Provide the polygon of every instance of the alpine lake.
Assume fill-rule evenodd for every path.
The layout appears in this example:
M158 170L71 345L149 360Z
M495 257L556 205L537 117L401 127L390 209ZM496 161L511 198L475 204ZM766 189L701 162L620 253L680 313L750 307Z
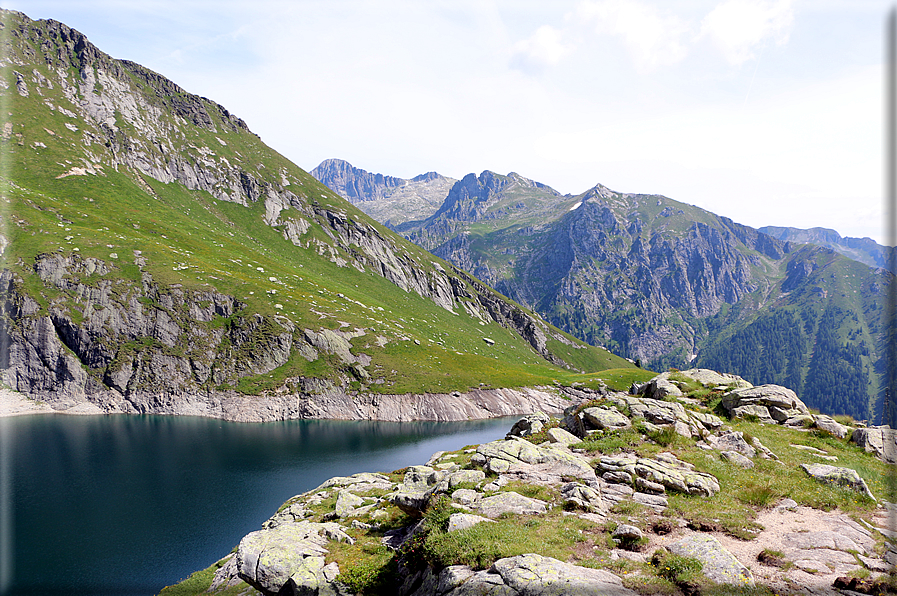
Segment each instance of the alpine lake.
M235 423L201 417L29 415L0 419L0 594L37 596L47 594L92 595L151 595L226 556L245 534L258 529L288 498L316 487L329 478L363 472L386 472L427 461L433 453L502 438L518 417L462 422L374 422L305 420L267 423Z

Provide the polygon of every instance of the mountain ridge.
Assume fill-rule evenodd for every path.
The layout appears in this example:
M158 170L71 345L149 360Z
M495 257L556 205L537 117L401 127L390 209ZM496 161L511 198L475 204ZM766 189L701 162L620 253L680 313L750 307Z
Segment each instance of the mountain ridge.
M862 386L851 403L846 386L837 397L809 397L811 405L827 411L837 403L838 411L864 419L880 415L880 378L885 364L879 326L888 275L844 259L829 247L803 248L799 242L780 239L713 213L663 196L616 192L600 184L578 195L561 195L548 186L487 171L467 175L452 188L440 209L427 219L395 226L405 237L467 271L584 341L607 348L658 370L695 366L729 370L757 383L779 381L803 391L810 369L819 370L823 361L813 362L821 320L835 325L835 337L826 340L823 352L839 354L828 365L849 373L853 387ZM758 355L786 351L789 364L771 365L765 357L748 357L734 341L753 346ZM776 347L784 318L798 317L803 333L783 335L794 345ZM845 343L853 347L844 352L838 345Z

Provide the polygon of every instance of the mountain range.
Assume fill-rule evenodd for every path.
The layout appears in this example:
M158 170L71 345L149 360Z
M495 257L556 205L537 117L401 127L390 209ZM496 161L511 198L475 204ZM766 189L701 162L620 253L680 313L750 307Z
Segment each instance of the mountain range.
M877 416L884 359L881 330L886 288L894 276L883 268L888 250L867 239L843 239L835 231L774 228L754 229L713 213L662 196L616 192L599 184L579 195L565 195L516 173L504 175L488 171L467 175L453 185L441 205L424 219L393 225L404 237L472 274L574 336L657 369L697 366L729 371L756 383L778 383L795 388L812 407L865 419ZM348 164L331 159L312 171L326 181L328 164L339 163L343 173L351 170ZM363 177L363 169L346 177Z
M633 366L624 359L576 340L454 266L391 232L263 143L242 120L214 101L192 94L157 73L135 63L107 56L79 32L53 20L35 21L18 12L2 10L3 60L0 70L0 118L3 270L0 274L0 369L6 386L69 411L197 414L245 421L308 417L404 419L463 419L531 411L538 396L506 388L566 385L594 378L583 373ZM419 188L447 181L426 175L408 183ZM404 183L383 177L376 183L397 190Z

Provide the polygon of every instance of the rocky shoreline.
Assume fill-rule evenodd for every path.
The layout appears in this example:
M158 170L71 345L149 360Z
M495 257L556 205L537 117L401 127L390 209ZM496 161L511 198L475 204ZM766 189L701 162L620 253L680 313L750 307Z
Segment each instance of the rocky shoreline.
M581 396L556 419L538 411L519 420L504 439L432 456L428 462L388 473L363 473L330 479L317 488L288 500L260 529L245 536L233 553L189 580L199 593L433 596L587 594L794 594L821 595L883 593L897 556L889 519L896 507L887 502L885 451L879 453L862 438L877 430L888 442L894 439L889 429L866 429L862 424L815 414L790 390L776 386L753 387L739 378L703 370L664 373L627 393Z
M174 397L160 396L135 403L126 400L96 403L87 399L47 402L30 398L25 394L0 388L0 417L26 414L53 413L88 415L117 414L149 414L202 416L238 422L265 422L298 419L362 420L399 422L412 421L434 421L447 422L484 419L526 414L538 409L557 414L570 405L571 394L582 395L582 391L560 388L539 387L535 388L521 388L479 389L466 392L388 395L378 394L351 394L338 390L312 394L293 394L254 396L243 396L235 393L222 396L193 397L186 395Z

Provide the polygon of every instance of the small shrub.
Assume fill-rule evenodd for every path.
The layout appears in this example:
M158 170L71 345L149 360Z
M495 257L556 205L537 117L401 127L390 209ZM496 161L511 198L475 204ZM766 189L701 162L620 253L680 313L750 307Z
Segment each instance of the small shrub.
M787 562L785 559L784 554L780 551L769 549L763 549L757 556L757 560L764 565L775 567L784 567Z
M737 492L736 498L746 504L761 507L766 507L775 502L783 495L778 491L770 486L768 482L764 485L752 483Z
M663 447L667 447L676 442L679 436L674 427L668 426L655 431L648 431L647 434L649 438Z
M696 558L674 555L663 549L658 549L653 554L651 560L651 564L655 567L657 575L677 584L692 581L698 576L702 570L703 566L702 562Z

